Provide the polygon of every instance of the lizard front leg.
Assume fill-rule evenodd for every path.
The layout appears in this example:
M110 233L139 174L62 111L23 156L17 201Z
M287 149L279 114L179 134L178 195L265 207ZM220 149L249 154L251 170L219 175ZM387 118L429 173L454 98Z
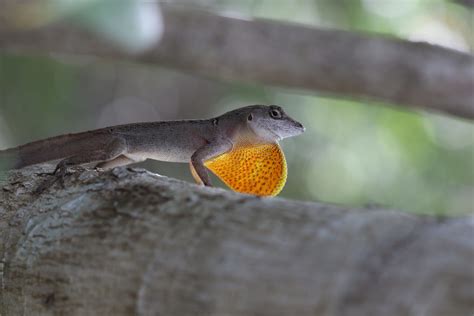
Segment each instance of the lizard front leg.
M208 160L214 158L231 150L233 146L231 141L227 139L220 139L212 142L201 147L192 154L190 165L191 171L194 177L199 184L203 184L206 186L212 186L208 171L204 164Z

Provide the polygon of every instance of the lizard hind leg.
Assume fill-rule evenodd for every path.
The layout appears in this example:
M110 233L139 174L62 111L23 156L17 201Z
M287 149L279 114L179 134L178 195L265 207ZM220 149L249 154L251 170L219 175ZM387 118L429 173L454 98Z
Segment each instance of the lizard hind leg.
M98 163L95 167L95 168L108 169L114 168L116 167L123 166L134 163L139 162L123 155L121 155L111 160L106 161Z
M60 176L64 176L66 172L68 167L76 165L86 164L96 162L102 162L111 161L125 153L127 149L126 143L124 139L120 138L115 138L102 148L90 151L84 151L79 154L74 155L64 159L59 162L54 172L55 174L59 174Z
M34 192L39 194L51 186L58 180L63 187L64 185L64 179L67 173L67 168L71 166L96 162L105 162L114 161L118 157L125 153L127 149L125 139L117 138L110 141L104 148L88 152L89 151L84 151L81 153L64 159L59 162L52 174L55 177L46 181L39 185Z

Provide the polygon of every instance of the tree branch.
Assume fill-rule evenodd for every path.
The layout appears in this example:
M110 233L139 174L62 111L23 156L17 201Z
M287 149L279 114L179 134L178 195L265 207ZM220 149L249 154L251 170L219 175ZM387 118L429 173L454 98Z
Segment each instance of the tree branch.
M452 0L455 2L459 4L470 8L474 8L474 0Z
M77 170L65 179L65 190L56 185L37 197L30 193L46 178L35 174L49 169L37 167L11 172L7 183L0 188L0 313L5 316L14 315L268 315L411 316L423 314L432 316L469 315L474 308L474 278L472 267L474 260L474 218L437 219L378 209L352 209L315 203L305 203L275 198L256 198L217 189L208 189L154 175L142 170L119 168L103 173Z
M224 79L240 80L336 94L365 99L370 98L392 102L397 105L420 107L440 111L467 118L474 118L474 58L470 55L423 43L415 43L376 36L366 36L343 31L323 30L296 25L264 20L247 21L200 12L185 10L164 6L165 34L159 45L142 56L129 55L93 35L64 23L25 32L15 32L0 26L0 49L47 53L52 52L80 54L140 60Z

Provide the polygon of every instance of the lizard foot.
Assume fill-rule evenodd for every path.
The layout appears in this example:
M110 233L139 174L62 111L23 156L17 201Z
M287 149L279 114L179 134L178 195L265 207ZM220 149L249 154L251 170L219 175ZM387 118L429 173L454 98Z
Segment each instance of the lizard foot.
M59 163L53 172L49 173L39 173L36 175L45 176L43 175L51 176L51 178L47 179L40 184L33 192L33 194L39 195L40 194L51 187L57 182L61 185L61 189L65 187L64 182L65 177L69 174L67 170L67 166L64 164Z

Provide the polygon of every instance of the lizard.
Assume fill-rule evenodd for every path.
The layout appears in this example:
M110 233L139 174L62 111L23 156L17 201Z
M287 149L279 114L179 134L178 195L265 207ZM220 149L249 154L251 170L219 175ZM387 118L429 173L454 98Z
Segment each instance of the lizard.
M208 170L212 172L234 191L261 196L276 196L282 189L287 179L287 169L285 157L278 143L282 139L298 135L305 131L304 126L286 114L279 105L250 105L227 112L211 119L149 122L127 124L108 127L84 132L62 135L28 143L20 146L0 151L0 165L5 169L17 169L44 162L59 161L53 173L60 177L64 177L68 167L85 164L95 164L96 168L107 169L151 159L170 162L189 163L192 174L197 183L207 186L212 186Z

